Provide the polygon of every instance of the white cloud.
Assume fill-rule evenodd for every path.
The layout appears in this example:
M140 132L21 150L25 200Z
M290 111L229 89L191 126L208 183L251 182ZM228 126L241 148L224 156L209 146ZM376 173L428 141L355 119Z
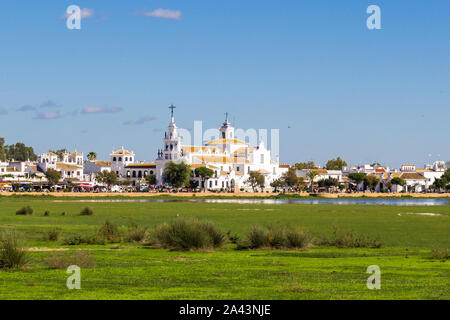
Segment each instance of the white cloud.
M84 114L90 114L109 113L116 113L121 111L123 109L118 107L113 107L95 106L87 106L83 108L81 112Z
M89 8L82 8L80 12L80 16L82 20L83 19L90 18L94 16L95 12L93 9ZM71 15L66 13L66 14L62 16L63 19L67 19Z
M149 116L146 116L142 117L137 120L130 120L123 123L125 125L141 125L147 122L156 120L156 118L154 117Z
M28 105L24 105L22 106L18 109L17 110L17 111L22 112L34 111L36 108L34 106Z
M61 118L61 116L59 112L47 111L43 111L45 112L39 112L34 119L40 120L57 119Z
M178 10L174 10L166 9L158 8L160 9L156 9L150 12L144 12L143 15L153 17L168 19L178 20L181 18L182 12Z

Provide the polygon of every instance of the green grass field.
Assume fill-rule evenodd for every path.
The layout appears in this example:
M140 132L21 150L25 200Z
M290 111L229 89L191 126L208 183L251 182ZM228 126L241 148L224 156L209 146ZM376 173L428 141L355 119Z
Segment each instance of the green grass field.
M26 270L0 271L0 299L450 299L450 262L431 259L431 250L435 248L450 248L450 206L416 207L284 204L280 205L226 204L175 202L161 203L126 203L120 202L88 203L40 199L0 198L0 231L13 230L23 236L25 246L48 251L31 251L32 261ZM213 222L224 231L230 231L241 236L253 225L281 224L300 226L314 234L331 235L333 223L344 229L380 238L383 245L380 249L356 248L342 248L315 246L306 251L258 250L235 250L235 245L229 244L223 249L212 252L176 252L149 247L144 245L127 243L100 245L64 246L61 241L51 242L43 240L44 234L55 228L62 230L62 237L78 233L92 233L107 220L114 222L125 228L131 221L151 229L158 224L182 217L192 217ZM96 268L82 269L81 290L68 290L65 283L68 276L64 270L50 269L45 261L53 249L61 248L89 250L96 261ZM381 269L381 290L368 290L366 268L371 265L378 265ZM35 210L34 216L16 216L15 211L28 204ZM77 216L87 204L94 209L96 216ZM442 216L424 216L398 213L438 213ZM44 211L50 211L50 217L44 216Z

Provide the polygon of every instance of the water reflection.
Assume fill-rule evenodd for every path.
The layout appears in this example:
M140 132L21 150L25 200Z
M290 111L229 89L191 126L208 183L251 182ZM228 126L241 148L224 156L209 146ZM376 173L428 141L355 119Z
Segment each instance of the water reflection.
M271 205L278 204L319 204L342 205L379 205L402 206L427 206L450 205L450 199L86 199L82 200L55 200L52 202L82 202L105 203L117 202L120 203L144 203L148 202L153 203L180 202L208 203L225 204L267 204Z

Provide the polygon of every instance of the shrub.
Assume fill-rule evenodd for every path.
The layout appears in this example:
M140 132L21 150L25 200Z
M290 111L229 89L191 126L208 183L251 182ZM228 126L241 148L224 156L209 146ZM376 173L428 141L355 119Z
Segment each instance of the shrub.
M115 224L107 220L99 229L97 232L97 236L101 239L103 239L107 241L108 242L120 242L122 238L122 236L119 227Z
M258 249L262 248L289 249L306 249L311 243L311 236L299 228L276 226L271 226L264 228L257 226L253 226L247 234L242 242L238 244L238 249Z
M71 265L75 265L81 268L92 268L96 266L96 259L90 256L90 253L86 251L78 250L68 253L56 253L51 255L47 257L46 261L49 267L55 269L65 269Z
M297 229L292 228L287 230L286 235L287 246L291 248L306 248L311 245L312 240L311 236L307 233L301 228L297 228Z
M255 249L269 246L269 236L268 232L264 229L258 226L253 226L250 230L245 239L243 243L240 244L240 247L243 248Z
M358 234L353 231L341 231L338 226L334 225L333 228L334 229L332 237L329 238L325 237L319 242L320 245L331 246L335 246L339 248L363 248L361 247L370 248L380 248L382 244L378 238L372 239L366 236Z
M66 212L62 212L61 215L64 216L66 215Z
M195 220L177 220L172 222L163 224L157 227L153 232L151 242L157 246L173 250L183 250L204 249L219 248L223 246L226 238L224 233L218 229L210 222L202 222Z
M16 210L16 215L33 215L34 211L30 206L27 206L22 208L17 211Z
M448 249L433 249L432 252L431 258L433 259L446 260L450 259L450 250Z
M94 213L93 209L89 207L85 207L80 213L80 216L93 216L94 214Z
M45 211L44 214L44 216L50 216L50 212L49 211Z
M67 237L62 241L63 245L80 245L84 244L91 245L102 245L106 244L105 238L101 238L96 234L84 236L78 234L74 234Z
M49 241L58 241L60 237L60 231L56 229L54 229L52 230L47 232L45 236L45 239Z
M227 234L227 236L230 242L234 244L238 244L240 240L239 236L236 234L232 234L231 231L228 231Z
M20 242L15 234L11 233L2 236L0 247L0 269L15 269L22 268L29 264L30 260L29 254L23 248Z
M129 242L144 242L148 239L149 235L149 233L148 228L140 228L137 224L133 224L128 227L128 230L126 240Z

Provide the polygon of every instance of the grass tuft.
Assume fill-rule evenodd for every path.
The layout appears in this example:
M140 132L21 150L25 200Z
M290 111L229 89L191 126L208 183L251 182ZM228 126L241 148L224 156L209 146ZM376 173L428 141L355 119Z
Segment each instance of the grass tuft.
M33 215L34 211L30 206L26 206L16 211L16 215Z
M114 243L121 242L122 238L122 234L117 224L111 222L107 220L98 230L97 232L97 236L101 239L103 239L107 242Z
M77 250L69 253L55 253L47 257L46 261L49 267L53 269L65 269L72 265L75 265L81 268L94 268L96 265L96 259L90 256L90 252L86 251Z
M169 223L165 223L157 227L152 234L151 241L153 245L163 248L174 250L187 250L210 249L222 247L226 241L226 235L213 224L211 222L194 220L176 220Z
M446 260L450 259L450 250L448 249L433 249L431 253L431 258L434 259L442 260Z
M47 232L46 233L44 239L48 241L53 241L51 242L57 241L59 240L61 232L59 230L55 229L52 230Z
M126 241L131 242L141 243L146 242L149 237L149 233L148 228L142 228L137 225L138 224L133 223L128 227L128 231L126 237Z
M24 250L20 241L15 233L9 233L3 235L1 239L0 246L0 269L20 269L25 267L29 264L31 260L29 254Z
M333 235L330 237L323 237L319 244L326 246L334 246L340 248L380 248L382 245L379 238L372 239L367 236L355 233L353 230L349 231L342 231L337 225L333 225Z
M94 214L94 212L92 208L87 206L88 207L86 207L81 211L79 215L82 216L93 216Z
M263 228L259 226L253 226L247 234L244 240L238 245L238 249L258 249L262 248L279 249L305 249L309 247L311 243L311 237L308 233L304 232L302 228L287 227L277 226L270 226L266 228Z

